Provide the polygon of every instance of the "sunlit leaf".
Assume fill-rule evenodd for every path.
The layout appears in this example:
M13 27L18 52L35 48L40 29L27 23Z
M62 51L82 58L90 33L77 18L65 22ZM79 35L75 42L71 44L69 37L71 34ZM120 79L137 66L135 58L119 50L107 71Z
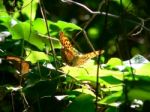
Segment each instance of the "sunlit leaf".
M114 66L122 65L122 61L118 58L111 58L107 63L107 65Z
M62 69L65 73L70 75L76 79L77 80L86 81L90 81L96 83L97 67L98 66L94 64L94 61L90 60L81 67L76 67L66 66L62 67ZM109 86L111 91L111 89L115 90L112 87L113 86L117 84L120 85L122 83L123 77L123 73L119 71L113 71L104 69L100 69L99 72L99 79L100 83L106 85L108 88ZM118 86L118 90L117 88L116 91L119 91L121 88L121 86ZM125 72L124 74L126 74Z
M95 96L94 92L90 90L90 89L86 87L83 87L80 89L81 88L73 90L76 91L83 93L88 94L95 97Z
M32 22L33 28L36 29L38 31L38 33L40 33L40 34L47 34L48 31L47 30L49 30L49 29L47 29L47 27L46 27L46 23L44 19L41 18L37 18L35 21ZM50 21L49 20L47 20L48 25L52 24L53 22ZM50 29L50 30L52 30ZM49 26L48 26L49 27Z
M30 50L28 49L26 52L27 56L26 61L30 61L31 63L35 63L41 60L48 60L46 61L50 60L48 55L43 52L36 51Z
M31 31L31 27L29 23L27 22L21 22L15 25L15 26L10 29L12 35L12 39L16 40L19 39L23 39L31 44L35 46L41 50L45 49L46 47L47 46L49 50L51 50L50 43L48 37L40 35L39 35L37 31L33 29ZM59 48L61 47L59 42L58 39L55 39L51 38L52 42L53 43L55 48Z
M57 27L58 25L60 29L65 30L71 30L69 31L76 30L81 30L83 29L78 26L72 23L68 23L63 21L59 21L56 23Z

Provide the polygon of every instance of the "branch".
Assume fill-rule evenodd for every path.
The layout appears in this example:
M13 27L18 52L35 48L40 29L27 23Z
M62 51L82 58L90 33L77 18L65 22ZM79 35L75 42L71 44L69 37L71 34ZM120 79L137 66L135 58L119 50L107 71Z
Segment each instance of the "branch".
M63 2L72 3L81 7L88 11L89 13L94 14L106 15L106 14L105 12L95 11L93 11L86 6L78 2L77 2L70 0L60 0ZM108 13L107 14L108 16L115 18L119 18L119 16Z
M81 7L88 11L89 13L93 14L106 15L110 17L116 18L119 19L120 17L120 16L109 13L106 14L106 12L97 11L93 11L86 6L78 2L77 2L70 0L61 0L62 2L71 3L72 3ZM124 19L127 21L134 24L139 25L143 28L148 31L150 31L150 29L135 21L128 19ZM138 18L141 22L141 19L143 19L143 20L145 19L141 18L140 19ZM149 19L148 17L148 19L147 22Z

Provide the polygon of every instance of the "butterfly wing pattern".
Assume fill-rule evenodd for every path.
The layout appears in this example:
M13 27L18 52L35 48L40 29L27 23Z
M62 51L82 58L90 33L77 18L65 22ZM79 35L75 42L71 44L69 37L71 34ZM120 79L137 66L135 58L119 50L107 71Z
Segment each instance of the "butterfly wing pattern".
M70 42L66 36L65 37L63 32L61 32L59 33L60 39L60 41L62 45L61 54L62 52L62 57L65 63L66 63L71 66L73 61L77 54L77 53L73 48Z
M79 66L83 64L89 59L93 58L104 53L104 50L94 51L89 53L83 54L80 53L74 48L73 47L69 40L68 39L64 34L65 33L61 32L59 33L60 39L60 41L62 45L62 57L65 63L69 65L70 66Z

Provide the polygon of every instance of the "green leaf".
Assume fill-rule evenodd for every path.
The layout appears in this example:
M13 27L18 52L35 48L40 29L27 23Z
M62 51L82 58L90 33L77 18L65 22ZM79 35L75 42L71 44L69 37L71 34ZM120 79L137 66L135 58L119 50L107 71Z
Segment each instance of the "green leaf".
M45 19L37 18L36 20L32 22L33 28L37 30L35 31L38 31L38 33L43 34L47 34L47 30L45 21L43 20ZM48 24L52 23L49 21L48 21L47 20Z
M5 15L1 16L0 17L0 21L1 25L3 25L8 28L9 28L13 25L13 21L16 21L14 20L9 16L7 15L3 16Z
M49 28L49 30L52 36L57 35L60 30L64 31L63 30L69 31L78 30L82 30L82 28L81 28L75 24L63 21L59 21L55 22L49 20L47 21ZM44 20L40 18L36 19L33 23L33 25L34 29L36 29L39 33L43 34L46 34L47 32L47 30L46 25Z
M145 101L146 100L150 100L150 94L149 96L150 92L150 91L146 91L141 89L136 88L138 89L133 89L129 91L128 96L130 100L133 99L131 100L135 99L139 99Z
M96 72L97 66L95 65L93 60L88 60L85 64L79 67L65 66L61 67L62 70L66 73L70 75L76 79L79 80L88 80L88 77L93 76L95 77L93 78L95 78L96 74ZM97 79L94 79L95 80Z
M0 0L0 18L6 16L8 16L7 12L4 5L2 0Z
M29 50L26 50L27 58L24 60L29 61L32 63L35 63L41 60L44 60L49 61L50 60L48 55L43 52L35 51L31 50L27 49Z
M121 60L118 58L113 58L109 59L109 61L107 63L107 65L114 66L122 65L122 60Z
M15 25L15 26L10 29L10 31L12 35L12 39L16 40L21 39L23 39L31 44L35 46L39 49L42 50L46 48L47 46L49 51L50 49L51 51L50 43L48 37L41 35L39 35L37 31L31 27L29 23L27 22L21 22ZM53 43L55 48L61 48L61 46L59 40L54 38L51 38L52 42Z
M32 22L33 28L37 30L40 34L46 34L47 32L46 24L45 23L44 19L38 18L36 20Z
M150 92L150 78L146 79L142 79L144 78L133 81L127 81L126 79L125 83L128 88L127 92L128 90L128 99L132 101L132 100L137 99L144 100L142 101L149 100L150 100L150 94L149 96Z
M121 84L122 80L121 78L119 79L115 77L112 75L107 75L105 76L101 76L101 80L103 80L110 84ZM113 73L113 72L112 71L112 73ZM115 75L115 74L114 73L114 75Z
M85 86L81 87L83 88L76 89L73 91L79 91L77 92L88 94L94 97L95 97L95 95L93 91L89 90L90 89Z
M95 105L93 99L94 101L94 97L90 95L86 94L82 94L80 95L74 99L74 100L65 111L66 112L95 112Z
M96 83L97 66L97 65L94 64L94 61L90 60L89 61L80 67L77 67L65 66L61 68L66 74L70 74L69 75L77 80L84 81L89 81L95 83ZM122 87L120 84L122 84L123 76L123 74L125 75L129 73L125 73L119 72L121 71L115 71L103 69L99 69L99 81L101 84L106 86L107 88L108 86L109 91L120 91Z
M67 30L71 31L76 30L81 30L83 29L78 26L72 23L70 23L62 21L59 21L55 24L62 30Z
M122 91L118 91L120 92L116 92L112 94L107 96L103 99L98 102L99 104L103 104L115 107L117 107L123 102L124 102L123 96L122 95Z
M22 23L17 24L13 27L12 27L11 31L12 37L12 39L16 40L17 38L17 40L20 39L24 39L25 40L31 44L35 46L41 50L45 48L45 46L44 42L42 42L41 38L40 38L35 30L30 31L30 24L26 22L22 22Z

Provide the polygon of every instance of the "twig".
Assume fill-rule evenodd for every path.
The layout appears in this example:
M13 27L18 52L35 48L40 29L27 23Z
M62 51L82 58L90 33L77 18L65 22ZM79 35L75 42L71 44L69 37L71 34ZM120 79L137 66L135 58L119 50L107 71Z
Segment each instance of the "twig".
M25 108L23 112L27 112L28 108L30 107L25 95L22 90L21 88L20 93L23 98L23 103Z
M140 30L135 33L132 34L132 36L135 36L141 33L143 29L144 24L144 20L141 20L141 26ZM139 26L138 25L138 27L139 27Z
M106 15L106 12L97 11L93 11L86 6L78 2L77 2L70 0L61 0L62 2L71 3L72 3L81 7L88 11L89 13L93 14ZM118 19L120 18L120 16L109 13L107 13L107 16ZM142 27L142 25L135 21L128 19L124 19L129 22L137 25L141 25ZM150 29L144 26L143 25L143 29L148 30L146 31L150 31ZM147 22L149 20L148 18ZM138 17L138 19L139 19L139 18ZM142 19L142 18L141 17L141 19ZM143 18L143 20L144 20L144 19Z
M87 27L91 22L98 14L93 14L92 16L87 22L83 28L84 29L80 31L75 35L77 36L84 30L87 28ZM98 10L99 12L101 8L104 3L105 3L104 0L99 4Z
M12 111L15 112L14 99L13 91L11 91L11 96L12 100L11 98L12 107Z
M50 46L52 50L53 58L54 56L54 62L56 67L56 71L58 67L57 62L56 54L53 46L53 43L50 37L50 34L48 26L47 17L46 16L44 7L42 5L40 0L39 1L40 8L43 18L44 18L47 31L49 43L50 43Z
M93 14L90 20L89 18L89 20L86 24L83 29L87 29L86 28L91 22L98 14L94 14L94 16ZM98 11L100 11L102 7L105 2L104 0L99 4L98 9Z
M87 36L86 32L87 31L83 30L83 33L86 40L94 52L95 52L95 50L92 44Z
M86 34L85 30L87 27L91 22L98 14L93 14L91 18L90 18L88 22L87 20L87 22L81 31L80 31L75 35L78 36L82 31L83 33L85 38L88 43L94 52L95 50L92 44L88 38L87 34ZM104 0L99 4L98 8L98 12L99 11L104 3L105 3Z
M94 11L93 11L86 6L78 2L77 2L70 0L60 0L63 2L72 3L81 7L88 11L89 13L94 14L106 15L106 12ZM107 13L108 16L116 18L119 18L119 16L113 14Z

